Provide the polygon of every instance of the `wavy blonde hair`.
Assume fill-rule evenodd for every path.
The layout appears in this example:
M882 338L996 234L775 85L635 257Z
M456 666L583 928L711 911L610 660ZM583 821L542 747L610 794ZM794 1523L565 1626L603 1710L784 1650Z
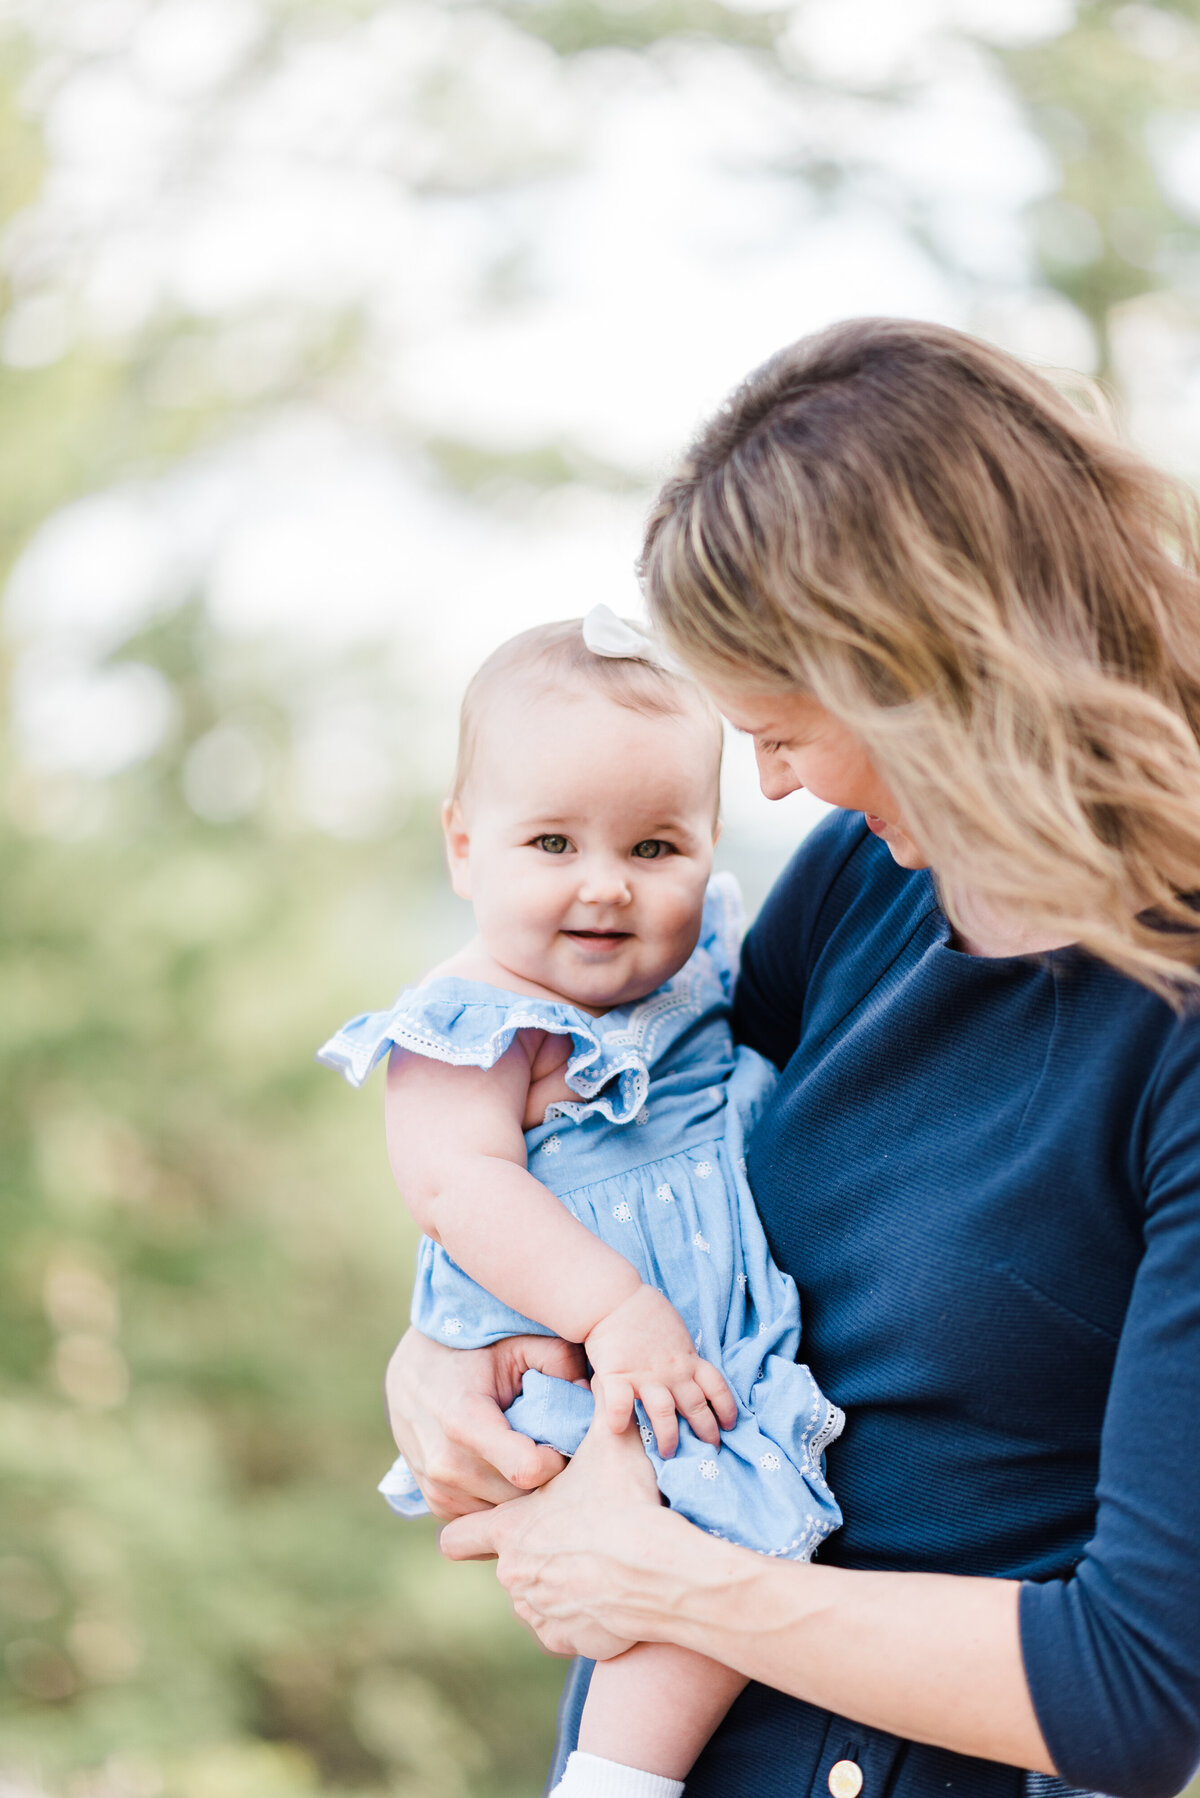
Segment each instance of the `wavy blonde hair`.
M905 824L935 869L951 921L965 928L956 894L1085 948L1176 1003L1200 984L1200 515L1193 495L1120 444L1099 417L1087 417L1041 376L995 348L943 326L866 318L841 324L783 350L747 379L704 430L661 493L647 528L641 567L652 615L674 648L702 679L813 696L862 740L898 800Z

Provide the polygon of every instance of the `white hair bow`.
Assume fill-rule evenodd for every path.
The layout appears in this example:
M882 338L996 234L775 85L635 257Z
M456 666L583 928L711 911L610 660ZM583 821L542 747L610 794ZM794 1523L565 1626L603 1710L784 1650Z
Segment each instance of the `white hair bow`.
M601 603L594 606L583 619L582 634L586 647L595 654L608 658L642 660L671 673L682 673L682 665L648 634L626 623L605 604Z

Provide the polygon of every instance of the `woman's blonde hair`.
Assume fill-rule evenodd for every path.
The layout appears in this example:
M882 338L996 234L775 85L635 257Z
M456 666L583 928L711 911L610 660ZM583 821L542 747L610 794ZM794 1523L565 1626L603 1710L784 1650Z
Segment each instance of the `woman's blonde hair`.
M1195 497L1117 442L1100 419L1083 415L1045 379L994 347L942 326L869 318L841 324L783 350L750 377L704 430L662 492L648 524L641 567L653 619L700 677L759 689L809 693L860 737L898 800L904 823L938 874L950 919L964 928L957 892L1058 938L1068 937L1173 1001L1200 984L1200 535Z

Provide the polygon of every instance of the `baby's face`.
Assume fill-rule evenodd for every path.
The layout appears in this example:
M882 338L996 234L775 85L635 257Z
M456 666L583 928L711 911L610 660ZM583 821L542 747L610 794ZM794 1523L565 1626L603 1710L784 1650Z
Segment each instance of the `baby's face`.
M581 687L550 694L525 686L488 703L463 801L447 811L447 839L454 890L472 901L482 944L499 967L591 1011L602 1011L654 991L688 959L698 940L705 887L711 871L717 798L717 747L712 726L702 715L642 715Z

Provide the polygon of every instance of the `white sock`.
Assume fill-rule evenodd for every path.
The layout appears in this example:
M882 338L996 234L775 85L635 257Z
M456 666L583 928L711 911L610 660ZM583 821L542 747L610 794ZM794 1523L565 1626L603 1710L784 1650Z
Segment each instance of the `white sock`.
M574 1751L569 1756L562 1778L549 1798L682 1798L685 1782L657 1775L585 1752Z

